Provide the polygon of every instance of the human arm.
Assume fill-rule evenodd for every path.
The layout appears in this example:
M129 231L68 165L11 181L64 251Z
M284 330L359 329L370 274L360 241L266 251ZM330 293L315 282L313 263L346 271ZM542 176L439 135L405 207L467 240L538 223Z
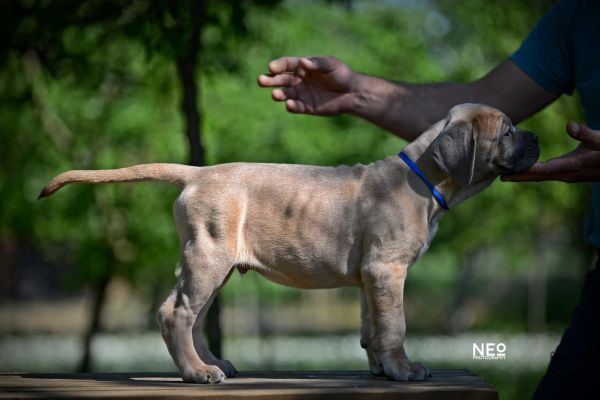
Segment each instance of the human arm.
M536 112L559 96L544 89L523 72L510 59L501 63L481 79L468 83L450 83L412 84L392 81L352 71L347 65L332 57L312 57L308 58L282 57L269 63L270 75L260 75L258 82L262 87L273 87L272 96L275 101L285 101L287 111L317 115L333 115L347 113L361 117L407 140L412 140L434 123L443 118L453 105L468 102L485 103L503 110L515 123Z

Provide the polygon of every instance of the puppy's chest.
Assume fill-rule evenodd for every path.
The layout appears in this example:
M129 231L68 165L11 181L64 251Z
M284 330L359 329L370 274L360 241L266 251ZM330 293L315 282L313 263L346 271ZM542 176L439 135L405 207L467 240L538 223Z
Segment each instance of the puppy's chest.
M423 244L423 245L419 251L417 256L415 260L413 261L416 261L426 252L430 245L437 232L438 228L438 221L436 218L436 220L431 223L430 223L426 239Z
M392 235L373 233L374 240L372 240L366 254L365 259L386 264L398 262L409 267L418 260L427 250L436 234L438 227L437 219L424 226L404 225Z

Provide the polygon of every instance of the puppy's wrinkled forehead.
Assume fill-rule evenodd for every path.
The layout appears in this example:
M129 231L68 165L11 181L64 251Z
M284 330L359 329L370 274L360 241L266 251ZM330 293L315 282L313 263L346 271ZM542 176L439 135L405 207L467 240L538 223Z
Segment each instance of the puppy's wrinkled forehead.
M462 122L471 124L475 130L479 133L481 139L486 138L490 139L497 136L499 132L505 131L504 127L510 127L512 124L509 118L500 111L494 108L479 104L462 104L452 108L448 115L449 123L458 123Z

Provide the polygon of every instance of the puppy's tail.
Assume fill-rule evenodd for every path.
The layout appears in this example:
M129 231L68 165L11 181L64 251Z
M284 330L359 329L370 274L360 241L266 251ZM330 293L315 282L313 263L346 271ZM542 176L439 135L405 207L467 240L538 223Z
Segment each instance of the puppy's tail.
M128 182L153 181L162 181L176 184L181 187L185 186L189 180L200 168L178 164L158 163L151 164L142 164L124 168L101 170L71 170L58 175L49 182L42 190L38 198L40 199L51 195L65 185L72 183L105 183Z

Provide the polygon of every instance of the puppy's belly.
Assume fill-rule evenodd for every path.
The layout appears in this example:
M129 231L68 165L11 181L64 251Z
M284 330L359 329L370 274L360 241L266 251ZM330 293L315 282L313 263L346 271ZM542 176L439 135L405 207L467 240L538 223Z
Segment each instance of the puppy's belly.
M289 263L288 261L283 261L272 266L259 263L241 263L234 265L242 274L250 270L258 272L263 276L276 283L295 288L309 289L332 288L339 287L358 286L360 283L358 275L348 272L344 272L344 268L340 267L326 266L322 265L318 266L308 266L300 264Z
M361 258L360 249L361 240L353 240L354 234L347 229L341 229L337 233L333 228L327 229L308 216L303 221L294 223L273 219L249 222L245 233L238 242L234 265L241 271L253 270L277 283L296 288L329 288L360 285L359 263ZM271 222L267 227L265 221Z

